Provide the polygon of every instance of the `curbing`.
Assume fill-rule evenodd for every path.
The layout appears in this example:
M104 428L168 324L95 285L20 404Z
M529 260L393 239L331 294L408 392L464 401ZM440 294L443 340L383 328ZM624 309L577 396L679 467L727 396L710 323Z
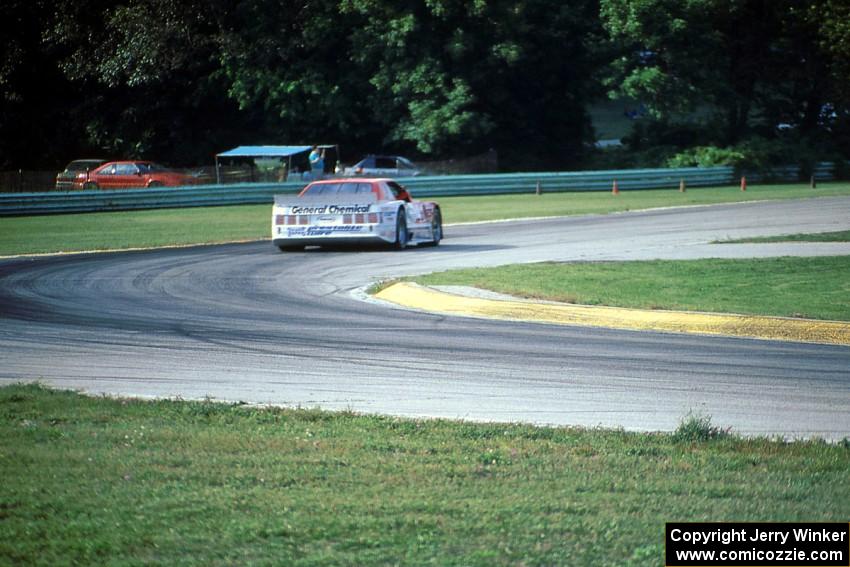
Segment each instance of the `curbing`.
M542 303L517 299L494 299L453 294L407 282L392 284L376 294L376 298L410 308L455 315L578 326L605 327L616 329L698 334L850 346L850 323L845 322L729 314L644 310L596 306L588 306L557 303Z

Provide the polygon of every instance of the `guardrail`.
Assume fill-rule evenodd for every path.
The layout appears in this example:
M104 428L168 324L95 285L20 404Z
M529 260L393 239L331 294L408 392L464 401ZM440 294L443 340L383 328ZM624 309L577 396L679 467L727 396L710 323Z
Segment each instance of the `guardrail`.
M802 168L799 166L776 166L764 172L745 172L748 181L758 183L771 180L787 181L802 180ZM816 181L828 181L836 178L836 164L829 162L817 163L811 173L813 177Z
M721 185L733 182L734 171L731 166L710 168L649 169L545 173L527 173L413 178L402 181L417 196L448 196L502 194L536 192L538 185L543 192L611 191L615 179L620 190L631 190L669 188L677 188L683 179L688 187Z
M406 178L402 181L416 197L464 196L525 193L547 192L610 191L615 179L620 191L667 188L678 188L681 180L689 187L717 186L737 183L733 167L651 169L542 173L526 173L436 176ZM296 194L306 183L301 181L292 181L284 183L262 183L137 189L34 193L0 194L0 216L15 216L66 213L252 204L272 204L276 194ZM771 179L790 181L799 179L800 167L778 168L769 175ZM835 164L821 163L814 169L815 180L829 180L834 178ZM748 176L748 180L757 182L767 176Z

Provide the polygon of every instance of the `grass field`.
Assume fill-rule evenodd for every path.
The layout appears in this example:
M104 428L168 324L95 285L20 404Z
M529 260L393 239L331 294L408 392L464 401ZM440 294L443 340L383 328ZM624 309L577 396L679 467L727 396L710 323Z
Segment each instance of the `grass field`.
M839 231L833 232L810 234L799 234L778 236L719 241L721 243L750 243L773 242L850 242L850 231Z
M238 206L134 211L0 218L0 255L139 248L210 243L270 238L271 205Z
M617 195L606 192L580 193L553 193L540 195L511 195L483 197L459 197L439 200L444 209L446 222L461 222L482 221L506 218L515 218L601 214L665 207L702 205L767 200L779 200L846 195L850 195L850 184L846 183L821 184L814 190L807 185L751 185L745 193L736 187L702 188L690 189L683 193L674 190L622 191Z
M270 238L271 204L220 207L2 218L0 222L0 256L8 255L199 244ZM591 214L599 214L653 208L773 199L789 199L822 196L850 195L850 183L822 183L814 190L805 185L752 185L745 193L734 187L692 189L682 194L676 190L624 191L615 196L608 192L532 194L473 197L455 197L439 199L446 224L513 218Z
M837 257L753 259L739 260L714 259L686 261L668 261L523 264L493 268L449 271L413 278L424 285L467 285L523 297L590 305L603 305L649 309L667 309L768 315L850 321L850 256Z
M846 521L849 516L850 445L737 438L711 425L704 417L686 419L675 434L634 434L625 432L405 419L303 410L263 409L209 402L117 400L85 397L30 385L0 388L0 436L0 565L142 565L427 565L663 565L665 521Z

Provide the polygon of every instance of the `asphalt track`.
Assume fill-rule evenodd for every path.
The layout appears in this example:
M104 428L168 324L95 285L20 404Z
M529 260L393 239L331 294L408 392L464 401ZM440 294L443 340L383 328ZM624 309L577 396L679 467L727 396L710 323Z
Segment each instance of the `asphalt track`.
M0 383L38 380L52 385L95 393L149 397L202 398L420 416L627 428L631 430L672 430L689 411L710 415L714 423L743 434L840 439L850 435L850 348L842 346L488 320L405 310L379 301L363 301L363 287L389 277L451 268L549 260L577 260L818 255L850 255L848 244L711 244L713 240L761 235L850 229L850 197L770 202L449 227L441 247L398 251L311 250L283 255L267 242L149 251L0 260Z

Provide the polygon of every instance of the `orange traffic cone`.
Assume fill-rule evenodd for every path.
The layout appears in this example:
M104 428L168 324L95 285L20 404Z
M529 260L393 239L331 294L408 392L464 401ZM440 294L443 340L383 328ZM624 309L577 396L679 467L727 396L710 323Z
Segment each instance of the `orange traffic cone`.
M741 186L740 184L741 191L746 191L747 186L746 177L744 176L742 176L741 181Z
M617 195L619 194L618 184L616 178L614 181L613 179L612 194Z

